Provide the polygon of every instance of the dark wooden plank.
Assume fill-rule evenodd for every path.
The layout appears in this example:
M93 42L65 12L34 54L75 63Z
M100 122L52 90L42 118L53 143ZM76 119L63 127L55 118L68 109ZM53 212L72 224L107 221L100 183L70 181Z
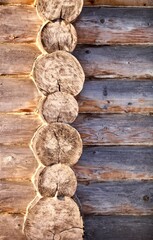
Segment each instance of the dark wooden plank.
M20 214L15 214L1 213L0 216L0 239L3 240L26 240L26 238L22 233L22 227L24 219L24 216Z
M126 78L137 79L141 78L142 79L153 78L153 47L151 46L146 47L134 46L102 46L104 47L96 46L88 46L82 45L78 46L74 52L74 54L78 59L82 65L84 69L86 76L94 76L100 78Z
M117 6L115 7L122 6L131 6L148 7L153 6L153 4L152 0L85 0L85 5L94 6L98 5L109 6Z
M76 120L72 125L79 131L82 137L84 145L148 145L153 146L153 120L152 116L134 115L113 115L105 114L107 115L97 114L80 114Z
M37 110L37 107L40 96L36 87L32 80L32 79L24 77L15 77L5 76L7 77L0 76L0 111L1 113L10 112L14 112L18 113L23 112L33 112Z
M83 153L80 160L78 162L73 168L79 182L89 183L94 182L111 181L128 180L132 179L139 180L153 180L153 147L130 147L126 146L120 147L111 147L93 146L88 147L84 147Z
M117 79L109 80L110 79L103 80L101 79L97 80L93 78L93 79L85 81L84 87L77 99L79 103L79 109L81 113L141 113L139 114L146 113L153 113L153 81L149 80L139 81L140 80L135 81L131 80L115 80Z
M82 208L82 212L87 215L89 214L102 215L113 215L111 214L120 215L124 214L127 215L151 215L153 211L153 186L152 188L153 183L152 181L148 182L127 181L125 182L114 182L94 183L87 185L79 184L77 190L77 197L79 198Z
M153 217L151 216L144 216L140 217L134 216L87 216L84 218L85 232L85 240L92 240L90 239L97 240L124 240L122 239L129 240L152 240L153 232Z
M0 179L10 178L15 179L30 179L36 170L38 164L30 148L27 143L27 146L0 146L0 156L1 168Z
M0 75L13 74L28 74L31 72L33 64L36 58L40 53L40 52L36 46L35 44L0 44L0 60L1 58L0 67Z
M83 9L82 13L78 19L75 24L78 36L78 42L82 44L94 44L99 45L124 44L153 44L153 18L152 9L134 8L103 8L97 7L93 8L87 7Z

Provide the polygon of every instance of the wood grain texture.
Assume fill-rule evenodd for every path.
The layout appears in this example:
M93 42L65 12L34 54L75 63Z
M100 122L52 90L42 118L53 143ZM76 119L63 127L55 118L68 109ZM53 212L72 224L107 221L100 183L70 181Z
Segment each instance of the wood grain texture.
M114 115L88 114L80 114L76 120L72 125L79 131L83 140L84 145L148 145L153 146L153 121L152 116L134 115L117 115L119 114Z
M153 20L152 9L134 8L104 8L96 7L94 8L86 7L81 14L77 20L75 24L78 36L78 42L82 44L110 45L119 44L125 45L126 44L153 44Z
M93 239L98 240L104 239L102 240L124 240L122 239L131 240L152 240L153 232L153 217L151 216L140 216L142 217L136 216L87 216L84 218L85 230L85 240L89 240Z
M98 5L109 6L117 6L115 7L122 6L131 6L135 7L133 6L147 7L151 6L152 8L153 4L152 0L125 0L127 1L123 0L85 0L84 3L85 5L94 6Z
M36 194L33 184L29 181L0 181L0 193L1 191L0 198L0 212L17 213L25 213L27 206L34 198Z
M20 77L0 76L0 113L14 112L17 113L24 112L28 113L29 112L33 112L37 110L37 107L40 96L36 87L32 80L28 77Z
M99 79L91 78L89 81L88 78L85 82L84 88L77 98L79 106L79 112L84 113L133 113L140 114L153 113L153 80L140 80L142 81L136 80L137 81L122 79L123 80L111 79L113 80L105 79Z
M1 58L0 67L0 75L13 74L11 75L17 74L21 74L21 75L25 74L29 74L31 72L34 61L40 53L40 52L36 46L35 44L0 44L0 60Z
M84 147L83 153L79 161L73 168L79 182L88 183L94 182L113 181L117 181L136 180L153 180L153 162L152 158L153 154L153 147L136 147L132 146L132 147L125 146L113 147L91 146L89 147Z
M0 146L0 159L1 165L0 170L1 174L0 175L0 179L6 179L4 178L10 179L8 178L17 179L30 179L35 171L38 165L38 164L31 150L28 145L24 146L12 146L14 145L8 146Z
M89 214L102 215L113 215L111 214L120 215L132 215L130 214L139 215L152 215L153 207L153 193L152 182L137 182L128 181L126 182L114 182L94 183L87 185L79 184L77 190L77 195L80 201L82 208L83 213L87 215Z
M23 235L22 230L22 226L24 218L24 216L20 214L15 214L1 213L0 216L0 226L1 236L0 238L3 240L26 240L26 237Z
M16 144L21 145L25 145L29 144L32 138L34 133L39 126L41 125L41 121L38 117L37 115L16 115L7 114L9 115L3 114L5 115L1 115L0 120L0 133L1 137L0 140L0 144L8 145L11 144L11 145Z
M86 46L82 45L77 47L74 52L74 54L81 64L85 72L86 77L93 76L100 78L130 78L137 79L141 78L142 79L153 78L153 47L151 46L146 47L134 46L102 46L104 47L96 46Z
M34 0L0 0L0 5L14 4L20 5L21 4L33 4L34 2Z

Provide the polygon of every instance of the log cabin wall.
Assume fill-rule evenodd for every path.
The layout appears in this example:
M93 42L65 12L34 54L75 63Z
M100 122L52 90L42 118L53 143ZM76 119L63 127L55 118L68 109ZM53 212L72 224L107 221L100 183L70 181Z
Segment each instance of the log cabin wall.
M85 0L83 11L80 16L74 24L78 34L78 45L73 54L81 63L86 75L86 80L83 91L78 97L80 113L73 125L81 134L84 145L84 152L79 162L74 168L79 183L76 198L80 202L80 206L84 219L86 240L141 240L153 240L153 234L153 121L152 117L153 109L153 0L109 0ZM37 107L40 97L35 85L29 76L34 61L40 53L36 46L35 41L41 22L36 13L32 0L0 0L0 137L1 183L0 206L0 235L2 240L25 240L22 230L23 219L28 203L35 197L35 191L31 179L34 172L37 167L37 163L29 147L29 143L35 131L41 124Z

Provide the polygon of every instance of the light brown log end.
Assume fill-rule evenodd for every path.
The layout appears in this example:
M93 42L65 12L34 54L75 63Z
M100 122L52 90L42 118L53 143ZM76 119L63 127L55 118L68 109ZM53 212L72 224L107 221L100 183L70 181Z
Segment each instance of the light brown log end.
M62 50L64 51L71 52L75 49L77 42L77 34L75 29L72 24L66 22L62 20L58 20L54 22L47 22L41 29L38 35L37 41L38 45L38 46L42 52L44 52L51 53L58 50Z
M72 169L64 164L56 164L52 166L44 168L42 172L40 173L38 181L38 188L41 195L45 197L54 197L56 194L57 192L57 196L65 196L72 197L75 193L77 186L77 182L76 177Z
M74 97L71 95L66 93L56 92L56 93L49 95L46 98L42 104L42 110L41 110L44 120L48 123L59 122L70 123L74 122L74 121L78 115L78 110L79 112L78 105L78 104Z
M83 0L37 0L36 4L37 10L38 13L41 18L45 20L52 20L61 19L59 18L66 20L67 22L71 22L75 20L80 14L83 7Z
M54 123L40 128L39 128L34 137L32 140L32 144L33 150L35 154L42 163L46 166L52 165L57 163L61 163L72 166L73 165L78 161L82 153L82 141L80 135L77 131L77 130L70 126L66 124L60 123Z
M53 198L42 198L34 207L29 210L29 213L26 220L25 225L24 231L28 240L43 240L41 239L48 240L82 240L83 238L83 224L82 219L80 215L79 209L77 205L71 198L66 197L61 199Z
M75 96L82 90L85 78L85 76L82 68L80 64L75 57L68 53L63 51L57 51L55 52L50 54L42 55L36 59L33 69L33 77L38 87L45 95L59 91L69 93Z

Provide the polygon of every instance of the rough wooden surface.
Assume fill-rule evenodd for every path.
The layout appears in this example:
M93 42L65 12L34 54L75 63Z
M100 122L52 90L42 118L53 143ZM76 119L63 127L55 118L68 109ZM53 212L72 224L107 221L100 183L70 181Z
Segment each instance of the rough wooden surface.
M45 239L51 239L49 240L59 239L63 240L65 239L69 240L84 239L82 238L83 232L83 225L82 218L81 218L78 206L76 204L71 198L65 197L64 199L48 198L42 198L34 207L29 209L29 213L26 220L25 225L25 229L24 229L27 239L36 239L40 240Z
M98 7L90 9L92 8L84 8L82 13L75 24L78 36L78 42L82 44L93 44L100 45L111 44L109 45L116 44L148 44L153 44L153 32L152 28L153 20L152 9L134 8L102 8Z
M0 4L5 4L3 5L8 4L33 4L34 2L34 0L0 0Z
M14 114L16 115L6 114L2 114L0 118L0 133L1 137L0 140L0 144L6 144L4 145L12 144L25 145L29 144L30 141L33 136L33 135L37 128L41 125L41 121L38 117L37 115L20 115Z
M1 213L0 216L0 228L1 234L0 239L3 240L10 240L10 236L11 238L11 240L26 240L26 238L22 233L23 215L19 214L15 214Z
M63 164L56 164L50 167L47 167L39 174L38 179L38 188L41 195L47 197L54 197L57 193L57 196L65 196L72 197L74 194L76 190L77 185L77 181L75 175L73 171L70 167Z
M11 178L15 180L20 179L30 179L35 171L37 167L38 164L32 152L27 144L26 146L13 146L15 145L9 146L0 146L0 158L1 166L0 170L1 174L0 175L0 179L4 179L7 178L7 179Z
M78 104L75 98L70 94L62 92L57 92L47 96L45 100L43 102L40 111L41 112L43 117L47 123L60 122L67 123L73 123L78 115L79 108L78 110Z
M47 166L52 165L57 163L61 163L69 165L74 165L78 160L79 159L82 152L82 141L79 134L75 129L70 126L66 124L58 123L54 123L47 126L40 127L36 133L32 141L32 146L35 154L42 163Z
M94 76L100 78L132 78L137 79L141 78L142 79L153 78L153 47L151 46L146 47L134 46L105 46L101 47L97 46L79 46L75 49L74 54L81 64L85 72L86 76Z
M19 113L24 112L28 113L29 112L33 112L37 110L38 100L39 102L40 97L35 85L31 79L27 77L19 77L13 76L15 77L5 76L0 76L0 111L1 113L14 112Z
M53 93L59 91L69 93L75 96L76 95L82 90L85 77L81 66L77 60L76 58L75 58L70 54L63 51L56 51L56 52L49 54L45 55L41 55L35 62L33 69L33 77L38 87L45 95L49 93Z
M66 20L66 22L70 22L75 20L77 18L81 11L83 6L83 0L44 0L37 0L36 3L36 5L38 13L42 19L47 20L55 20L60 18Z
M132 215L130 214L139 215L151 215L153 210L153 193L152 182L136 182L128 181L122 182L114 182L94 183L87 185L79 184L77 190L77 195L80 201L82 208L83 214L109 215L113 214L118 215Z
M82 91L77 98L79 106L79 111L82 113L131 113L142 114L153 113L153 80L140 80L142 81L136 80L137 81L123 79L119 80L115 79L110 80L108 79L99 79L91 78L90 80L86 80Z
M153 180L153 163L152 159L153 153L153 147L133 147L135 146L129 147L127 146L111 147L95 146L91 147L84 147L83 153L79 161L73 168L79 182L89 183L92 182L115 181L119 181L134 180Z
M77 34L75 29L73 25L62 20L58 20L54 22L49 22L44 25L40 31L38 35L38 45L42 51L46 51L47 53L51 53L58 50L63 50L68 52L72 52L75 48L77 43Z
M80 133L83 140L84 145L148 145L153 146L153 121L152 116L134 115L111 115L107 114L103 115L99 114L80 114L76 120L73 125Z
M153 217L151 216L144 216L140 217L136 216L87 216L84 218L85 230L85 240L89 240L94 239L99 240L103 239L104 240L124 240L122 239L131 240L152 240L153 232Z
M0 193L1 191L0 198L0 212L17 213L25 213L26 211L27 206L34 198L36 194L34 187L31 181L13 181L15 180L10 181L6 181L2 180L4 181L0 181Z

